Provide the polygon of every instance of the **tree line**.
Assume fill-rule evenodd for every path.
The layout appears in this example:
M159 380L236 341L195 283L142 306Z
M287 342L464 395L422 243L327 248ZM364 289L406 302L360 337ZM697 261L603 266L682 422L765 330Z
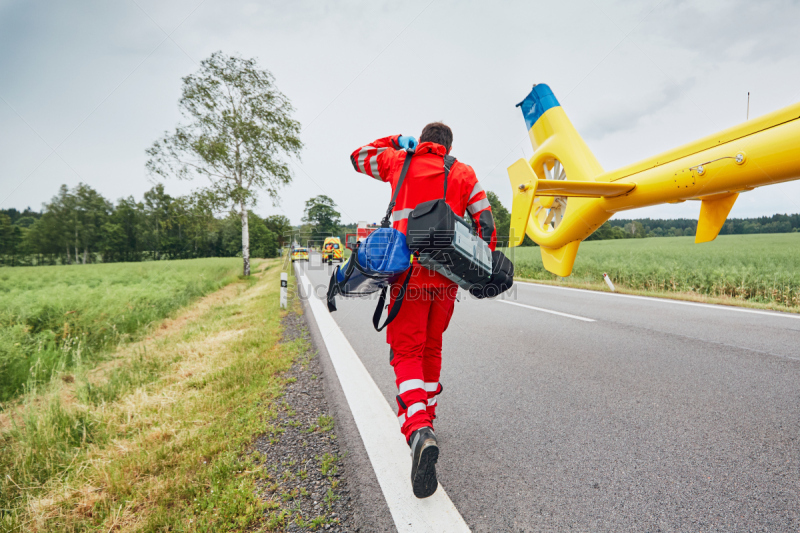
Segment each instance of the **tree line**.
M12 266L85 264L89 263L215 257L234 257L242 255L242 211L233 209L221 216L214 210L218 203L207 190L174 197L166 193L161 183L146 191L139 202L131 196L112 202L88 185L80 184L70 190L65 184L41 211L9 209L0 210L0 265ZM294 241L321 244L325 237L355 232L357 224L343 224L335 202L327 196L321 195L307 200L302 225L293 227L286 216L274 215L263 218L248 211L249 247L252 257L267 258L279 256L281 248ZM614 219L605 223L586 240L594 240L695 235L697 219ZM800 231L800 214L789 215L777 214L770 217L729 219L719 234L786 233ZM499 245L507 244L511 215L493 191L486 191L494 214ZM534 245L528 236L522 245Z
M12 209L0 210L0 264L11 266L38 265L61 265L210 257L234 257L242 254L242 222L240 212L215 213L215 201L202 191L183 196L172 196L166 193L162 184L154 185L139 202L131 196L113 203L87 184L80 184L71 189L63 185L49 203L45 204L41 212ZM278 256L280 247L290 242L292 229L289 219L281 214L263 218L248 212L250 250L253 257L267 258Z
M657 237L682 236L695 236L698 223L698 219L646 219L612 219L599 228L588 240ZM800 214L774 214L776 215L751 218L732 218L727 220L720 231L720 235L771 233L788 233L800 231Z

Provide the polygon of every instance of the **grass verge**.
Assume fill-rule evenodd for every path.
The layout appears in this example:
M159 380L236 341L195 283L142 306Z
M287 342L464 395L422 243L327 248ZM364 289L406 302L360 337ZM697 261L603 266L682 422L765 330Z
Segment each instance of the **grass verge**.
M149 331L152 325L204 295L214 291L237 279L236 275L241 266L241 260L236 258L208 258L191 260L61 266L5 268L0 270L0 401L6 401L19 395L25 388L46 383L53 374L97 363L122 343L139 339Z
M800 234L722 235L710 243L695 244L692 237L676 237L591 241L582 243L571 276L562 279L544 269L539 248L535 247L512 248L508 255L514 263L517 278L557 285L604 290L603 273L607 272L619 292L701 302L793 312L800 312L800 271L795 267L800 249Z
M718 305L725 305L746 308L794 313L800 313L800 308L794 306L790 307L776 303L764 303L751 301L733 297L719 296L710 296L690 291L680 292L633 289L619 283L615 283L615 293L666 299ZM596 282L566 278L555 280L546 280L515 277L515 281L545 285L558 286L603 292L611 292L605 282Z
M256 275L232 284L200 300L171 321L167 321L146 340L122 348L113 359L91 370L79 369L26 394L18 408L5 414L0 442L0 531L237 531L254 527L275 504L256 496L256 483L263 472L247 452L256 435L266 432L278 408L274 401L285 387L284 373L298 353L308 348L301 339L280 344L282 312L279 308L279 261L269 261Z

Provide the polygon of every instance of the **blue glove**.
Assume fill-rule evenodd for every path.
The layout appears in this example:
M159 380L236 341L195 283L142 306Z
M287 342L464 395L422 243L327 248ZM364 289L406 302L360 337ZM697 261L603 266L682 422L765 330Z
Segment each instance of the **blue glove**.
M400 136L398 139L398 143L401 148L406 149L410 149L408 148L414 149L417 147L418 143L414 137L410 136Z

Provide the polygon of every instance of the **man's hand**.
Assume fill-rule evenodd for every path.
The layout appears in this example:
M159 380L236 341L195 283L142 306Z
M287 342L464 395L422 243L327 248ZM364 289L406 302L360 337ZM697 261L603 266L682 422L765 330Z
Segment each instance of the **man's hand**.
M417 140L411 136L400 136L398 139L398 143L401 148L406 149L415 149L418 144Z

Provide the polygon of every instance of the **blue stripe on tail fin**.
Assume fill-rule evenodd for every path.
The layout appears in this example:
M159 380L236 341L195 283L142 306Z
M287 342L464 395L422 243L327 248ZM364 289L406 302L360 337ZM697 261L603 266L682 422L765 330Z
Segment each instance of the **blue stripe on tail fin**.
M522 102L518 103L516 107L521 107L527 128L530 129L547 109L560 106L560 104L547 84L536 84Z

